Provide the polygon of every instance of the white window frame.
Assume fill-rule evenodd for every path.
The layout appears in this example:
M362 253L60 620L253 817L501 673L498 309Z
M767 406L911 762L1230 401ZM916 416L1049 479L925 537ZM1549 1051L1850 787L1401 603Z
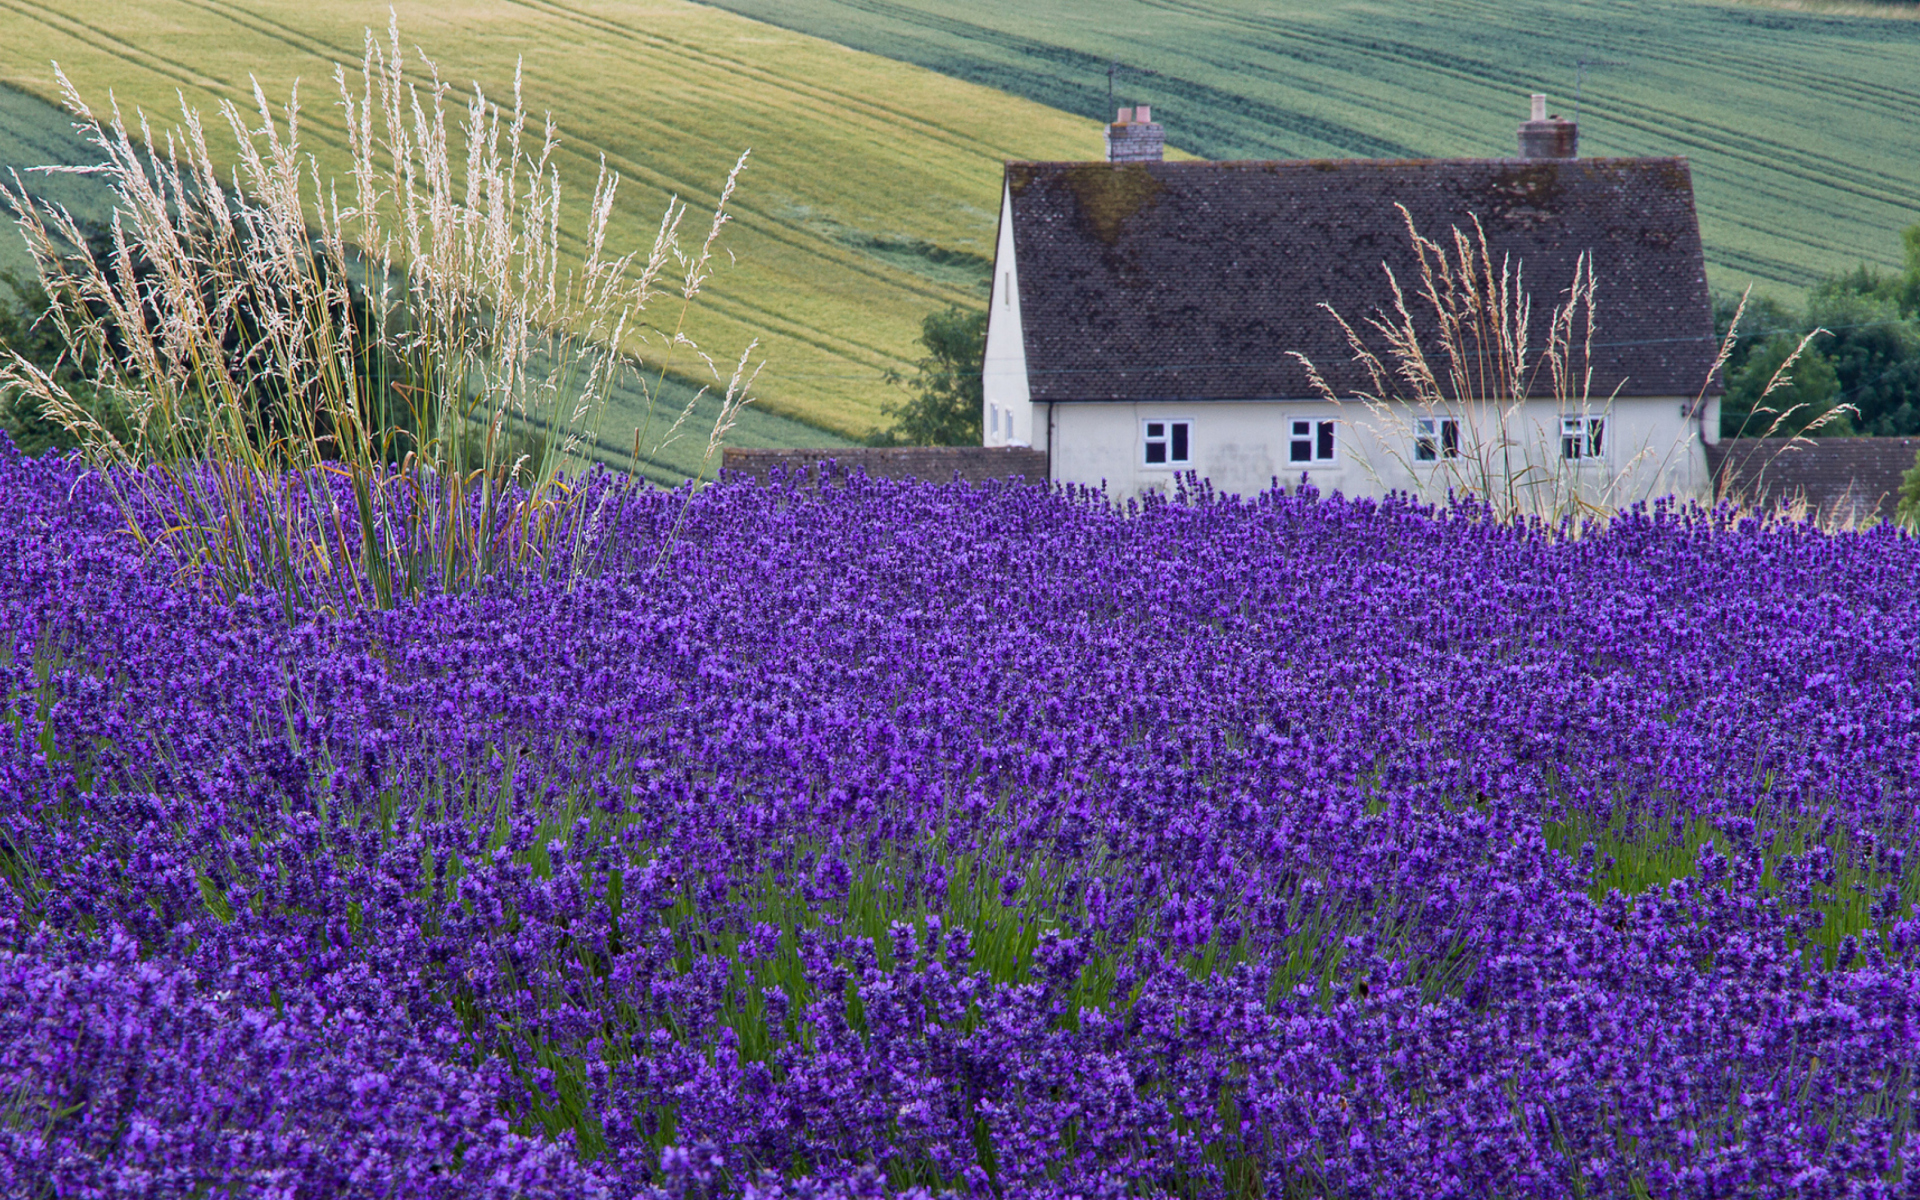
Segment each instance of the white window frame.
M1289 431L1287 460L1289 467L1308 466L1335 461L1338 453L1338 439L1334 419L1309 418L1289 418ZM1299 452L1304 448L1306 453L1303 457Z
M1414 422L1414 461L1419 462L1437 462L1460 457L1459 440L1459 419L1451 416L1417 417Z
M1596 461L1604 458L1606 444L1604 436L1606 421L1605 415L1581 414L1563 414L1561 418L1561 459L1568 461Z
M1163 470L1177 470L1191 467L1193 460L1192 420L1188 419L1166 418L1148 418L1141 421L1141 451L1140 464L1144 469ZM1176 457L1174 453L1184 441L1185 456ZM1160 461L1153 460L1156 447L1161 453Z

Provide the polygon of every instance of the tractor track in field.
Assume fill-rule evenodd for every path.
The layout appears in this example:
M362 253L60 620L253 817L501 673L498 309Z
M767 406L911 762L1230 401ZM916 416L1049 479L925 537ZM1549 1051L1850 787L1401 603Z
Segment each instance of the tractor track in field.
M926 117L886 102L891 93L834 86L832 75L799 80L688 41L610 21L572 5L542 0L505 0L552 41L618 45L623 56L677 74L711 75L709 108L727 101L726 89L739 84L771 108L801 111L810 120L855 121L882 138L904 130L943 153L1004 157L963 118ZM857 312L861 291L882 287L910 303L936 307L952 302L968 289L905 264L884 263L864 247L796 225L789 213L755 195L750 186L737 195L731 211L749 220L750 236L779 248L776 260L793 279L829 273L844 284L830 304ZM788 374L817 391L830 379L877 380L886 369L907 369L911 353L869 335L880 327L864 321L837 321L831 328L799 319L780 293L762 299L757 289L721 289L701 297L709 317L760 333L801 354ZM97 54L180 90L232 100L250 115L252 84L220 58L186 65L143 48L99 23L38 0L0 0L0 9L42 26L59 37L83 43ZM620 145L601 145L586 137L593 115L620 116L619 126L631 125L631 115L596 104L593 92L579 91L573 130L556 150L556 158L593 173L601 161L641 187L711 205L718 197L717 179L697 181L677 175L669 163L640 160ZM361 63L365 47L226 0L175 0L193 23L232 29L292 57L351 67ZM302 112L303 135L313 150L344 160L350 147L337 104L323 104ZM664 126L661 131L698 150L718 142ZM562 232L563 242L575 253L585 248L579 235ZM704 221L682 235L704 236Z
M1375 56L1385 55L1410 68L1419 68L1504 90L1528 88L1533 77L1517 70L1502 70L1461 57L1437 55L1415 43L1343 37L1286 27L1284 37L1342 49L1358 58L1362 49ZM1686 141L1700 148L1737 148L1739 156L1758 164L1765 153L1777 153L1781 148L1724 122L1691 117L1682 124L1668 114L1622 97L1607 97L1607 104L1632 108L1638 127L1672 141ZM1859 195L1880 198L1904 182L1889 172L1875 172L1838 157L1799 150L1794 173L1801 179L1824 182ZM1144 6L1206 15L1215 20L1266 30L1277 28L1275 21L1227 14L1187 0L1136 0ZM1833 78L1821 75L1810 84L1826 90ZM1907 94L1920 102L1920 91ZM1844 187L1835 181L1848 178Z
M836 356L859 355L874 372L904 364L884 347L847 338L832 340L821 337L821 331L792 322L781 310L715 292L706 302L717 311L728 312L744 324L772 330ZM936 303L949 299L947 290L901 279L874 269L866 255L817 239L809 239L757 205L736 198L732 208L759 218L754 233L797 251L822 257L839 268L905 290ZM175 0L251 29L302 54L348 63L360 61L365 51L351 53L345 48L218 0ZM625 177L646 182L660 190L681 197L692 196L709 206L718 201L718 190L675 177L609 146L591 145L591 151L555 151L574 155L591 169L598 154ZM336 125L327 125L326 143L345 153L347 143ZM585 247L576 236L563 235L577 252ZM512 0L521 7L543 12L542 5Z
M1360 129L1293 111L1179 76L1155 74L1156 86L1167 89L1167 94L1197 101L1196 115L1220 108L1254 114L1301 135L1337 145L1346 145L1375 157L1414 157L1414 153L1407 145L1372 135ZM955 17L939 16L886 0L842 0L840 6L874 14L913 20L916 24L996 47L1089 77L1105 74L1110 58L1033 39ZM1190 127L1201 134L1193 144L1204 149L1208 141L1205 131L1212 127L1203 114L1193 117ZM784 27L808 32L786 23ZM777 19L761 18L780 25ZM1057 103L1057 96L1044 102Z
M1891 263L1898 257L1895 230L1920 216L1920 153L1903 114L1920 103L1920 76L1901 65L1908 50L1920 50L1920 28L1893 22L1802 14L1755 14L1722 6L1662 0L1626 7L1577 1L1556 11L1551 29L1508 0L1431 0L1387 9L1361 4L1237 3L1232 0L1120 0L1097 21L1079 20L1066 0L981 0L961 14L911 0L714 0L733 11L1081 111L1104 107L1107 64L1120 63L1127 88L1172 117L1170 141L1210 157L1310 156L1427 157L1419 135L1470 145L1490 133L1470 116L1553 79L1571 93L1576 61L1603 56L1613 60L1585 78L1584 110L1601 137L1633 147L1615 152L1686 154L1707 186L1702 213L1719 232L1707 248L1711 262L1800 288L1860 261Z

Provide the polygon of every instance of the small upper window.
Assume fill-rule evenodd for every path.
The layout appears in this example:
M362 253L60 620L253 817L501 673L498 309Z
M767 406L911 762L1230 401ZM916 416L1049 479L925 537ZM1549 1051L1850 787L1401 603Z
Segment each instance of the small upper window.
M1335 455L1335 422L1330 420L1292 419L1290 425L1289 458L1290 463L1306 463L1331 461Z
M1185 465L1191 461L1191 444L1190 421L1144 421L1144 464L1151 466Z
M1441 458L1454 458L1459 456L1459 429L1457 419L1449 417L1431 417L1416 419L1414 431L1415 437L1414 456L1417 461L1436 461Z
M1604 418L1596 416L1566 416L1561 419L1562 457L1567 460L1598 458L1602 454Z

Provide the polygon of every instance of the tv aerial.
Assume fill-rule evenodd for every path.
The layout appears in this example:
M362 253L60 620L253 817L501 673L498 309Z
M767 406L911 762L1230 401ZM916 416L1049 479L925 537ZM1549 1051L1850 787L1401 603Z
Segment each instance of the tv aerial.
M1627 67L1630 63L1622 61L1599 59L1581 59L1576 61L1576 82L1574 112L1574 122L1578 125L1582 104L1584 75L1589 68Z

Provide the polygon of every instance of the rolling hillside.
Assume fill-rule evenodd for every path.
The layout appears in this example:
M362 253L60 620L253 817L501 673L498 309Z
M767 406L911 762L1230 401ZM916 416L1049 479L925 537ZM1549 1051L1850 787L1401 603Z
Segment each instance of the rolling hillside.
M1100 148L1097 122L915 67L678 0L473 0L457 4L399 4L402 37L434 57L457 86L476 78L491 97L510 98L515 59L523 56L529 108L551 111L563 137L558 166L583 206L601 156L624 176L613 244L648 246L669 193L689 199L696 243L728 169L743 148L754 151L723 240L739 264L722 268L692 315L691 331L718 359L731 360L756 336L767 354L758 415L736 432L736 445L825 444L866 433L880 421L880 406L904 395L881 378L888 368L910 372L922 316L953 302L982 304L990 264L1003 159L1094 156ZM180 111L176 92L210 115L219 98L247 101L253 73L277 104L300 78L305 142L329 174L344 175L344 144L332 75L335 62L357 70L365 27L386 28L387 2L297 3L292 0L104 0L81 8L48 0L0 0L0 82L45 98L57 96L49 62L56 60L101 110L110 90L125 108L143 107L164 126ZM33 165L62 144L64 116L16 97L7 107L5 164ZM623 410L607 421L610 442L624 444L644 414ZM671 328L678 306L651 314ZM654 466L669 477L681 467L663 461Z
M1546 6L1511 0L1111 0L1096 7L1079 0L975 0L962 9L936 0L715 0L731 10L998 88L1065 110L1099 117L1107 107L1107 65L1119 61L1117 100L1151 102L1171 138L1205 158L1508 155L1530 91L1547 91L1557 111L1570 115L1578 85L1583 154L1685 154L1692 159L1712 284L1734 290L1750 281L1787 299L1825 273L1863 262L1892 266L1899 258L1898 230L1920 218L1920 21L1677 0L1565 0Z

